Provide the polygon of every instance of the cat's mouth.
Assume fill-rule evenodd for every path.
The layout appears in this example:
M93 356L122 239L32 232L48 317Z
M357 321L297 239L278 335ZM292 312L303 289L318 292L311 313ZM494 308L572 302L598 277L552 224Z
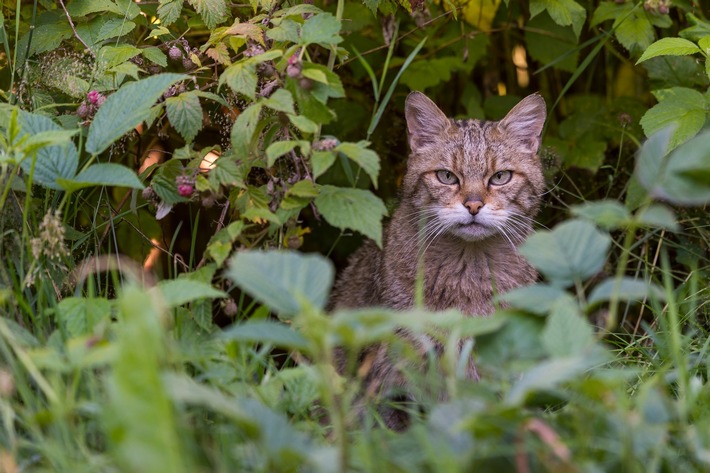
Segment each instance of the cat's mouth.
M495 229L491 228L490 226L486 225L479 221L474 220L464 223L459 223L454 229L453 233L464 240L471 241L479 240L490 237L496 233Z

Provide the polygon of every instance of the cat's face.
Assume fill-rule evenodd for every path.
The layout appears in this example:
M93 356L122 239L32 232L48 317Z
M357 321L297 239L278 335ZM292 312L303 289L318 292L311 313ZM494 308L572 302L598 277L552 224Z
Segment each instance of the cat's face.
M406 107L410 146L412 150L404 183L404 205L413 205L412 214L421 216L427 223L427 238L434 238L438 235L450 234L466 241L477 241L496 236L505 238L512 243L520 243L530 231L532 219L537 212L544 184L540 161L536 155L546 114L544 100L538 95L530 95L522 101L500 122L484 122L476 120L451 121L423 94L415 92L408 97Z

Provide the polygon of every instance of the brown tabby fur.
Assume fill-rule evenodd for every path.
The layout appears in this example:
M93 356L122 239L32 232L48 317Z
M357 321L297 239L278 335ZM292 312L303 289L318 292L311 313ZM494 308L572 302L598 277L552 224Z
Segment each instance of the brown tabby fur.
M334 308L351 308L381 306L397 309L408 309L414 305L414 291L420 257L424 258L424 302L430 310L458 309L470 316L484 316L494 312L493 295L535 281L537 273L515 249L531 233L533 218L538 211L544 182L540 161L536 155L546 114L544 100L538 95L527 96L500 122L448 119L431 100L416 91L407 98L405 110L411 150L401 192L401 203L384 231L384 243L381 251L372 240L357 251L336 283L330 306ZM385 395L394 388L406 388L406 381L385 346L370 348L366 356L372 364L365 378L366 392ZM386 423L397 430L406 426L406 420L399 411L382 412ZM457 177L457 183L451 184L446 175L444 181L437 177L437 171L448 171ZM506 174L495 176L499 171L512 171L512 178L504 184ZM468 376L477 380L475 365L470 363ZM414 341L425 353L427 344Z

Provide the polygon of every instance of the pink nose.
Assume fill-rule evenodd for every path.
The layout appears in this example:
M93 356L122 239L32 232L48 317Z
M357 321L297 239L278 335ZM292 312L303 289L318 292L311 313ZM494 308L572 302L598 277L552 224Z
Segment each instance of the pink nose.
M472 200L464 203L464 205L469 211L471 215L476 215L479 211L484 205L484 203L480 201L476 200Z

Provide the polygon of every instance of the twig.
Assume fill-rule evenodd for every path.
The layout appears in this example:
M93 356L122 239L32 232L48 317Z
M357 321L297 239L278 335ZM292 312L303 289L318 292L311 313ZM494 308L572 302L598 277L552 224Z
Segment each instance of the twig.
M83 41L76 30L73 22L68 11L67 10L63 0L59 0L63 10L64 11L75 37L82 43L92 56L92 57L96 58L96 56L92 49L88 45L88 44Z

